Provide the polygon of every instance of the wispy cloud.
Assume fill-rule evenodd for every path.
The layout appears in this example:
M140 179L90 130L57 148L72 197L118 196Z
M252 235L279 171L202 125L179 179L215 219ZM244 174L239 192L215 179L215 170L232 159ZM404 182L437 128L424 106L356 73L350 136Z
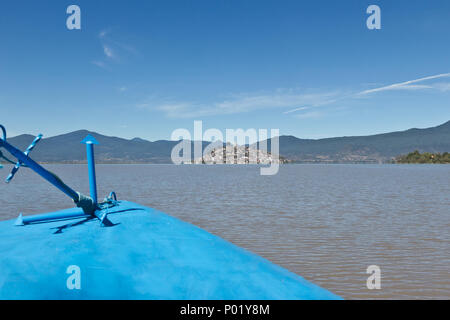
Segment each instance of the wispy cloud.
M435 88L443 92L445 92L450 91L450 83L438 83L434 85Z
M98 35L98 36L100 39L105 37L110 33L110 29L104 29L100 31Z
M450 73L445 73L436 75L407 81L357 92L338 90L323 92L295 89L278 89L271 92L233 95L225 99L208 103L202 103L190 101L181 101L152 97L135 105L138 108L163 112L167 117L174 118L192 118L210 116L236 114L262 110L277 109L289 109L281 113L285 114L293 114L295 118L304 119L316 118L324 116L325 112L320 112L312 109L324 106L332 105L347 99L357 99L358 97L367 96L389 90L416 90L431 89L443 91L450 91L450 83L432 84L420 84L423 82L448 77L450 77Z
M177 101L163 102L148 102L137 105L140 108L163 111L168 117L175 118L191 118L203 116L224 115L242 113L266 109L287 108L306 109L305 105L315 105L323 103L329 100L340 93L336 92L314 93L302 93L292 89L279 89L274 92L262 94L240 94L221 101L212 102L211 104L204 104L192 102L181 102Z
M115 57L114 53L111 47L107 46L108 45L103 45L103 47L104 53L107 58L114 59Z
M108 69L106 65L103 61L92 61L92 65L93 64L103 69Z
M300 107L293 109L283 112L285 114L287 114L300 111L306 110L311 108L311 106L302 106L304 107Z
M100 42L101 46L103 50L103 58L97 60L94 64L104 69L108 69L105 67L109 65L114 62L114 63L123 62L123 58L132 55L137 55L140 53L132 46L118 41L112 37L112 30L109 28L100 31L97 36Z
M323 112L315 111L311 111L309 112L298 114L296 114L295 117L299 119L306 119L319 118L325 115Z

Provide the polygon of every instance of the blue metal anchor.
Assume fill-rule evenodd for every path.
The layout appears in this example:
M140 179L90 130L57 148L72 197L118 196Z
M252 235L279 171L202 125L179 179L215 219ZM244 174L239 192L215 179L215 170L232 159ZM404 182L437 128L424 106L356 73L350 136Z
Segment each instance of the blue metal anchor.
M47 170L28 156L42 137L41 133L37 136L24 153L6 141L6 129L0 124L0 128L3 133L3 138L0 138L0 147L4 148L17 159L17 161L10 175L7 177L6 182L10 182L21 166L27 167L31 169L68 196L75 202L76 206L82 209L82 211L74 211L69 214L55 215L44 215L36 219L19 217L16 225L24 225L30 223L34 223L64 219L68 219L87 216L96 217L100 220L102 226L110 226L114 225L107 217L108 211L106 209L116 205L117 201L114 193L114 200L111 195L102 203L98 205L97 194L93 145L98 143L93 137L88 135L83 141L87 146L87 153L89 170L90 190L91 197L86 196L74 190L67 185L57 176L53 173ZM0 153L1 157L8 162L14 164L14 161L8 159Z

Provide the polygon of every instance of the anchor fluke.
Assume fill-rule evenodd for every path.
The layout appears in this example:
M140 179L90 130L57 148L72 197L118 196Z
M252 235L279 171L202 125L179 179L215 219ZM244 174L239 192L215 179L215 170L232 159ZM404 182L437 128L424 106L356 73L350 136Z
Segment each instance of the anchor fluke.
M16 220L14 224L16 226L23 226L24 224L23 217L22 213L20 213Z

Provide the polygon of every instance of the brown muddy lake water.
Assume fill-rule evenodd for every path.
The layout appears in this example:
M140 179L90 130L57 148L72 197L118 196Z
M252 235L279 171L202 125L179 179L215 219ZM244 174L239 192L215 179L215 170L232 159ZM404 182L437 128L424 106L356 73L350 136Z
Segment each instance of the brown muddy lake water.
M99 198L114 190L120 199L136 202L159 210L193 224L264 257L347 299L450 299L450 165L334 165L300 164L282 166L278 174L273 176L260 176L258 166L232 165L200 166L150 165L97 165L97 178ZM10 184L0 183L0 220L13 219L20 213L32 214L54 211L73 206L71 200L30 170L22 168ZM77 191L89 194L87 165L44 165ZM366 270L372 264L381 268L381 290L369 290L366 285L367 276ZM6 176L10 167L6 166L0 173Z

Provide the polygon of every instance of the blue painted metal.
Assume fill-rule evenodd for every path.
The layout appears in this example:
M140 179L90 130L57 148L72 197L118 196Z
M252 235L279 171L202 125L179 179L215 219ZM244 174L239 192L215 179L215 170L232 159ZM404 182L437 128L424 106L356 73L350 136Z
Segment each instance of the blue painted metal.
M95 171L94 146L94 144L99 144L95 138L90 135L89 135L81 142L85 144L86 144L87 152L87 158L89 174L90 191L90 195L95 205L98 203L97 198L97 197L96 175Z
M109 212L109 209L113 208L117 205L117 201L106 199L105 202L99 205L97 210L95 210L94 214L86 214L83 209L77 208L69 209L54 213L49 213L23 217L22 213L16 218L15 225L18 226L22 226L32 224L45 223L55 221L70 220L84 218L90 218L97 217L100 221L102 225L106 226L113 225L109 220L107 221L107 216Z
M29 152L34 148L36 144L42 137L42 135L38 135L24 153L22 152L10 144L6 140L6 130L1 124L0 127L3 133L3 139L0 139L0 148L2 147L9 151L13 156L17 158L17 162L11 173L6 180L7 183L12 179L14 175L21 166L27 166L67 195L76 203L77 207L82 208L85 213L93 215L98 208L97 203L92 200L92 198L87 197L66 185L59 177L42 167L28 156ZM0 151L0 157L9 162L15 163L8 159L7 159ZM95 177L95 170L94 172L94 179Z
M61 212L51 213L36 215L25 217L21 214L19 216L16 220L15 223L16 226L21 226L30 224L41 223L56 221L76 219L83 218L92 218L93 215L85 214L82 209L78 208L71 209L65 210Z
M81 218L68 221L58 221L14 227L14 221L0 221L0 299L339 299L339 297L299 276L256 255L234 245L197 227L150 208L126 201L120 201L107 210L116 223L114 227L100 228L94 219ZM66 273L71 264L80 267L81 290L70 289L66 286L70 275ZM70 215L81 209L74 208L50 214Z
M42 139L43 135L41 134L39 134L28 147L24 153L27 157L29 154L34 148L38 142ZM11 172L6 179L7 184L8 183L12 180L14 176L17 172L22 164L19 160L13 168Z
M23 216L21 212L15 222L15 226L21 226L25 225L23 221Z
M5 127L2 125L0 125L0 129L2 130L3 138L4 141L6 141L6 138L7 136Z
M117 201L117 196L115 192L113 191L112 190L106 199L107 200L112 200Z
M60 190L76 202L79 200L79 194L68 186L63 182L55 175L48 171L22 152L10 144L4 139L0 139L0 147L3 147L15 157L16 157L18 161L24 164Z

